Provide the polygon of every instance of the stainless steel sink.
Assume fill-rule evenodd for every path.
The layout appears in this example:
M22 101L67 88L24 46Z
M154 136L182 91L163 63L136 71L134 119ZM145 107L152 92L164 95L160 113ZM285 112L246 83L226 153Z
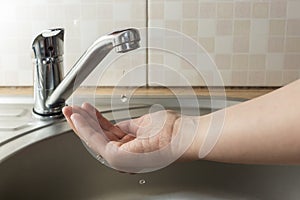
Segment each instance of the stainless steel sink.
M5 142L1 142L0 149L1 160L0 167L0 199L6 200L15 199L41 199L45 200L49 199L96 200L167 200L180 199L184 200L213 199L300 199L300 166L270 166L240 165L217 163L205 161L200 161L173 164L165 168L151 173L131 175L117 172L101 164L91 156L79 140L70 129L64 120L38 124L29 117L31 106L30 99L28 103L24 103L10 101L6 102L0 98L0 110L11 109L5 112L5 118L0 113L0 130L1 138L5 136ZM149 106L156 103L162 104L171 109L175 109L178 104L173 97L156 97L152 99L148 97L140 97L133 100L130 104L131 116L136 117L148 112ZM199 97L200 112L204 114L222 108L217 106L211 107L210 98ZM107 100L105 97L96 99L98 108L103 111L108 118L112 119ZM13 119L21 119L26 122L27 126L17 125L4 128L3 120L9 116ZM121 103L116 110L120 119L127 118ZM13 147L18 148L9 155L4 155L4 152ZM184 110L191 115L196 108L192 107ZM238 100L232 100L227 103L231 105L241 102ZM11 133L13 137L6 136ZM26 119L32 123L27 123ZM13 134L18 130L18 134Z

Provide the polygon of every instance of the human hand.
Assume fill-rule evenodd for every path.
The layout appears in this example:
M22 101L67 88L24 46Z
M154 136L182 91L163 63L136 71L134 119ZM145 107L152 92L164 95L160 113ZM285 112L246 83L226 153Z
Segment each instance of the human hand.
M194 157L193 152L190 148L195 136L198 123L196 117L191 117L183 116L173 111L165 110L144 115L139 118L123 121L114 125L101 115L102 114L87 102L81 106L65 107L63 112L68 122L76 134L96 153L102 156L108 162L110 166L118 170L123 171L136 173L150 171L164 167L180 158L184 159Z

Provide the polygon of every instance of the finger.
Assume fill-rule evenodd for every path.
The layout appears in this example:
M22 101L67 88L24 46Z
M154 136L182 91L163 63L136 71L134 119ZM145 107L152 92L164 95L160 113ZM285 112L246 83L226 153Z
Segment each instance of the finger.
M87 111L82 108L78 106L73 106L73 110L72 111L73 113L77 113L79 114L86 119L86 120L94 130L101 132L103 131L102 127L101 126L95 118L91 117L94 115L87 112ZM104 131L104 133L108 140L112 140L115 141L119 139L119 138L112 133L108 131Z
M110 121L103 117L99 111L94 107L88 103L84 103L83 105L82 103L82 108L86 110L87 112L91 114L92 112L93 116L92 117L102 125L100 126L104 129L109 130L114 126Z
M91 116L90 114L86 112L87 111L83 109L79 106L72 106L72 111L73 113L77 113L81 115L83 118L87 119L87 120L94 129L98 129L99 127L99 125L96 120L92 117Z
M121 139L118 141L122 144L124 144L137 138L133 136L128 134L129 135L126 135Z
M83 109L88 113L91 115L92 118L93 116L94 120L98 121L97 120L96 112L98 110L90 104L85 102L85 103L82 104L81 107Z
M91 128L89 124L84 117L83 117L79 114L75 113L71 115L70 119L71 119L73 123L75 128L77 129L79 137L84 140L91 149L99 154L103 157L105 157L106 153L105 152L106 144L107 146L108 142L105 138L103 134L100 134L104 132L98 132Z
M130 134L134 136L136 136L137 131L139 127L138 124L138 120L140 120L140 118L136 118L138 119L133 119L122 121L117 123L116 126L120 128L120 129L128 134Z
M125 136L126 134L116 126L115 126L108 120L104 117L103 116L98 110L88 103L84 103L81 107L87 111L87 113L91 113L95 114L92 116L97 118L96 119L99 123L102 128L108 131L113 133L114 134L119 138L121 138Z
M70 118L70 116L74 113L72 111L72 107L68 106L65 106L62 110L63 113L65 117Z
M125 132L130 133L129 128L130 124L130 120L124 120L126 121L122 121L115 124L115 126L119 127L119 128Z
M149 150L148 152L149 144L145 145L145 143L143 143L143 141L136 138L133 138L129 140L124 143L120 146L120 149L126 152L135 153L141 153L150 152ZM146 141L145 141L146 143L148 142Z
M72 107L67 106L63 108L62 111L68 123L75 133L77 134L77 131L71 119L70 118L73 113L72 111Z

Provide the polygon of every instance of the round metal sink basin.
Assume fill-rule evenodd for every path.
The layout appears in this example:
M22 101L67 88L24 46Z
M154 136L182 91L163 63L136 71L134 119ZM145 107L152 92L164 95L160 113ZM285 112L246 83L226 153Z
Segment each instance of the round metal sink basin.
M0 165L0 199L7 200L16 199L71 200L174 200L191 200L206 199L210 200L221 199L300 199L300 166L274 166L240 165L219 163L204 161L198 161L182 163L175 163L161 170L144 174L126 174L118 172L103 165L92 157L72 131L64 129L60 134L55 134L51 137L47 137L23 148L5 160ZM134 115L138 116L147 112L147 106L137 106L133 111ZM212 108L208 106L204 106L199 109L205 113L219 108ZM54 124L51 129L46 129L43 131L56 131ZM199 99L199 101L204 101L199 105L204 105L207 100ZM237 103L239 101L231 101L230 105ZM108 118L110 114L108 110L105 114ZM190 108L191 115L194 109ZM173 103L168 99L169 104Z

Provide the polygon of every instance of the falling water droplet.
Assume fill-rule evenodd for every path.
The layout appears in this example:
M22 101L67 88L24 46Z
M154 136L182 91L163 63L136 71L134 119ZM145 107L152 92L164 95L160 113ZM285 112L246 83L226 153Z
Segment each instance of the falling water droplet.
M147 182L143 179L140 179L139 182L140 185L142 185L146 183Z
M121 96L121 100L124 104L128 99L129 98L125 95L127 94L122 94Z
M121 102L125 103L128 99L129 98L125 95L127 94L122 94L121 97ZM122 76L124 77L125 75L125 71L123 68Z

